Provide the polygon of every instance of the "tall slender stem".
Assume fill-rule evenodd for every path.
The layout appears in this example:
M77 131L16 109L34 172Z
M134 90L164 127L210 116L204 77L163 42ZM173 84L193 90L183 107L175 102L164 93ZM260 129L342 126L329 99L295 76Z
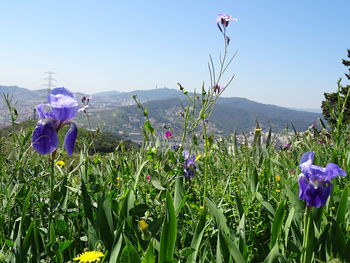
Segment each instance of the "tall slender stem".
M204 206L205 202L207 194L207 182L208 164L208 152L209 148L207 135L206 126L206 122L204 118L203 121L203 133L204 137L205 153L204 160L205 164L204 171L204 183L203 200L203 204Z
M52 151L50 162L50 203L49 220L49 227L50 227L53 215L54 205L54 169L55 160L56 154L56 149L53 153Z
M312 250L311 243L313 237L311 237L310 233L312 225L312 218L311 211L311 207L307 206L305 210L304 217L304 232L302 248L301 263L310 263Z
M86 112L87 119L89 128L89 131L91 139L92 147L93 145L94 154L96 154L96 150L94 142L94 138L92 130L92 128L88 112Z

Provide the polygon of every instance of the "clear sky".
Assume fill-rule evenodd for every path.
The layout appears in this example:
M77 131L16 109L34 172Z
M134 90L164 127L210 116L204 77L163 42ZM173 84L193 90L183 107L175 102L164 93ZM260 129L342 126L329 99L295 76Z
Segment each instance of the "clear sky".
M202 82L208 83L209 76L207 66L210 53L217 62L223 47L222 37L215 23L217 14L226 13L238 18L239 22L231 22L228 29L231 39L229 54L239 51L228 73L237 75L223 95L243 97L260 102L290 107L318 108L323 98L323 92L335 91L337 78L345 78L346 69L341 63L341 59L346 57L346 51L350 46L350 0L333 1L325 0L263 0L248 1L244 0L216 1L208 0L145 1L91 0L62 0L50 1L46 0L18 1L0 0L0 85L16 85L30 89L42 88L46 71L54 71L58 86L64 86L73 91L92 93L109 90L129 91L137 89L151 89L157 87L177 88L177 81L188 89L200 89Z

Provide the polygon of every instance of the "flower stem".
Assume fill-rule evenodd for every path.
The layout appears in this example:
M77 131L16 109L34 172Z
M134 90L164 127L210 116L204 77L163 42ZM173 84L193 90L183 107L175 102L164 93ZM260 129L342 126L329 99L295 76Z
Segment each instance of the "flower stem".
M54 198L53 194L54 190L54 168L56 153L56 149L53 153L52 151L50 162L50 203L49 220L49 228L52 220L54 207Z
M204 183L203 200L203 205L204 207L206 197L207 195L207 181L208 163L208 148L209 148L207 135L205 119L203 119L203 131L205 147L205 153L204 160L205 164L204 169Z
M307 206L306 207L304 215L304 232L302 248L301 263L307 263L311 262L312 250L312 241L313 237L310 233L312 226L312 220L311 207Z

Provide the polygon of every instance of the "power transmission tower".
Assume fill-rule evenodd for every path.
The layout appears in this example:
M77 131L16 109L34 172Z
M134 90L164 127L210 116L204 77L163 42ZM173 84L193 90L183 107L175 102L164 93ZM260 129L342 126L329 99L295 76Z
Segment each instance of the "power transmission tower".
M48 90L48 94L50 94L50 93L53 87L54 89L56 86L57 85L53 84L54 81L58 81L56 79L51 76L54 76L52 75L56 73L49 71L44 73L49 75L48 76L48 77L43 80L45 80L48 82L42 86L48 87L47 88Z

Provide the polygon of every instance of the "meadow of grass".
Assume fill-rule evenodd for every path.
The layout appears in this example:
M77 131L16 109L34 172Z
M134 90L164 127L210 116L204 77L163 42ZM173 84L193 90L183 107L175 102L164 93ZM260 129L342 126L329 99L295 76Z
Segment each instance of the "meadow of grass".
M98 259L102 262L161 262L327 262L350 262L350 251L349 176L333 178L333 190L326 204L319 208L306 206L305 202L299 199L298 177L301 172L298 167L303 152L315 151L315 164L325 167L327 163L333 162L346 171L350 169L350 128L342 123L341 113L336 127L327 130L322 124L318 127L312 126L305 132L292 134L288 145L282 149L276 147L270 131L267 141L261 139L261 128L257 125L253 142L238 145L234 134L228 138L218 138L206 132L206 124L218 97L224 89L218 85L221 75L226 71L225 61L228 44L224 28L225 50L219 73L216 77L212 59L209 65L212 82L208 90L203 89L198 96L188 97L189 105L182 114L184 125L182 131L171 131L182 134L181 144L175 145L170 136L156 136L155 128L150 123L147 110L135 99L145 118L143 130L145 139L142 147L127 149L121 143L112 154L91 154L92 143L88 141L78 143L83 146L69 158L61 146L51 154L41 155L33 150L31 140L34 127L17 128L14 108L8 107L13 121L12 129L0 140L0 262L93 262ZM181 89L187 97L187 91L179 84Z
M320 131L312 126L307 132L293 135L290 146L283 150L274 148L273 138L261 144L259 128L256 132L256 139L252 145L245 144L237 146L233 137L218 141L214 138L206 150L198 143L192 144L191 151L195 156L202 155L196 162L198 167L193 178L185 178L183 172L184 158L181 150L162 146L171 142L156 138L156 143L145 144L142 148L126 151L121 147L111 154L90 156L82 151L67 161L65 152L59 148L51 171L52 160L49 155L43 157L32 150L30 140L33 129L11 132L8 138L2 138L1 147L12 151L0 155L0 184L1 190L0 237L2 262L67 262L86 250L98 250L105 254L104 262L189 262L299 262L302 251L305 203L298 199L298 167L300 156L306 151L315 150L315 163L322 165L332 161L349 172L350 153L348 144L349 136L348 130L343 130L339 141L333 140L336 135L324 129ZM313 257L325 263L334 258L349 260L350 232L350 218L348 209L349 195L349 179L345 177L335 179L333 193L324 207L311 209L314 222L311 238L313 242ZM53 186L50 190L50 178L53 172ZM59 160L65 160L65 165L55 164Z

